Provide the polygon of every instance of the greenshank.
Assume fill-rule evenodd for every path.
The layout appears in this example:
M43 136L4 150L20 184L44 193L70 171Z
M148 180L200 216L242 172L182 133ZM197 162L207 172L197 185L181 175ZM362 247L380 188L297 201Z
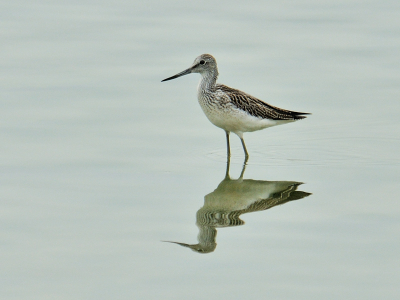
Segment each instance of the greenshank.
M249 155L243 137L243 132L251 132L274 126L291 122L305 118L309 113L291 111L279 108L266 103L255 97L236 89L231 88L225 85L217 84L218 72L217 63L214 57L209 54L202 54L195 59L191 67L175 75L165 79L162 82L170 80L192 73L200 73L202 77L198 87L198 100L202 109L209 120L216 126L225 130L227 143L227 154L230 158L230 150L229 135L231 131L240 137L246 159Z

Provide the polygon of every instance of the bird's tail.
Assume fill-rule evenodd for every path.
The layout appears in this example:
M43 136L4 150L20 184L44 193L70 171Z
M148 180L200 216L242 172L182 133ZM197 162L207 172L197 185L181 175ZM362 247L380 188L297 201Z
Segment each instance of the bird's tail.
M292 116L294 120L298 120L303 119L307 117L306 115L311 115L311 113L297 112L291 111L291 116Z

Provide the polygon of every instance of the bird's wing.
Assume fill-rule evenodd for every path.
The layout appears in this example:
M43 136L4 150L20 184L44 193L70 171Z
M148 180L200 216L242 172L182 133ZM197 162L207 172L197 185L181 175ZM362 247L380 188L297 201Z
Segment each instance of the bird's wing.
M216 87L217 89L222 91L225 95L229 97L232 104L238 108L248 113L253 116L265 119L280 120L296 120L305 118L304 114L305 115L310 114L308 113L296 112L283 109L270 105L260 100L239 90L231 88L222 84L218 84Z

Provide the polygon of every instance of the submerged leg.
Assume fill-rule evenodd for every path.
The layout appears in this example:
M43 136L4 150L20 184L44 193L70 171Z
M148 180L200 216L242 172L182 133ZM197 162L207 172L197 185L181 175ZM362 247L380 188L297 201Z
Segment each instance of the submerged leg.
M231 155L230 150L230 143L229 136L230 132L228 131L224 131L226 132L227 148L227 155L228 159L229 159Z
M247 151L243 137L240 137L245 154L246 160L246 163L249 156L249 155Z

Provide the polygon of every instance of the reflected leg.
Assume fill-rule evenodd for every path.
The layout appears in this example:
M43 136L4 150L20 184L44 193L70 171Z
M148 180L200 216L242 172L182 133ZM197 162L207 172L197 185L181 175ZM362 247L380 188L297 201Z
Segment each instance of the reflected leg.
M230 156L228 156L227 159L227 163L226 170L225 179L230 179L229 173L230 167Z
M246 157L245 158L242 169L239 179L243 179L244 174L246 167L246 165L248 160L248 156Z

